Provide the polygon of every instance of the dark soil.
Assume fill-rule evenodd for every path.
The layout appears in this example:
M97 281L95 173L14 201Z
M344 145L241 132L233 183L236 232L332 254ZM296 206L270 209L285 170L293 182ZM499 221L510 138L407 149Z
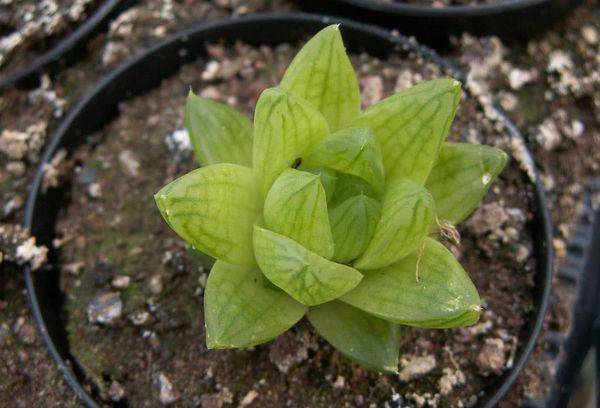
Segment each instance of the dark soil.
M402 400L409 404L425 402L416 392L439 389L441 376L445 385L461 381L449 353L429 349L434 345L447 344L458 358L452 357L465 376L467 385L456 385L444 402L467 394L471 383L492 384L498 377L481 375L509 363L512 340L499 329L505 324L509 334L518 333L521 322L498 323L498 316L504 316L529 290L523 285L532 274L512 275L519 279L514 302L502 303L489 296L496 275L486 272L497 263L521 272L525 268L504 255L516 244L525 244L526 248L515 248L515 254L527 254L528 237L514 237L514 232L528 231L514 224L519 215L500 225L484 226L489 214L505 214L509 208L522 208L528 218L526 203L505 192L520 184L513 161L483 207L462 227L461 259L488 304L489 311L478 328L445 332L411 332L401 347L405 359L425 353L425 358L412 363L431 366L431 357L436 359L435 369L407 385L395 378L367 373L340 358L304 324L276 342L247 351L207 352L204 346L201 301L202 274L179 240L161 222L148 196L161 185L195 165L189 153L177 155L165 147L165 138L182 127L182 103L189 84L221 100L236 94L238 107L248 114L260 89L251 91L217 80L200 83L201 66L188 66L162 88L124 105L123 115L96 137L97 149L78 152L75 162L57 156L47 181L49 187L71 179L75 195L68 212L77 218L76 227L90 225L90 231L62 242L64 266L78 275L65 279L65 288L72 288L79 279L81 290L75 291L84 311L70 310L74 317L79 311L82 345L98 343L97 354L121 362L106 372L95 372L95 381L104 386L102 396L123 397L131 401L138 393L130 388L137 380L148 392L148 404L155 406L162 396L165 402L178 398L178 405L229 406L254 400L254 406L284 405L287 400L302 402L305 389L321 393L320 404L363 406L363 401ZM598 51L599 24L597 6L590 2L551 32L524 45L507 48L494 37L478 39L467 36L457 39L449 56L470 72L466 87L486 105L488 92L496 96L527 137L542 170L556 228L554 242L557 268L565 261L567 244L580 209L586 178L600 175L600 87ZM23 202L43 143L69 107L111 68L158 39L201 18L207 20L256 11L290 9L287 1L188 0L181 2L146 1L119 16L107 34L95 37L85 58L53 77L43 76L42 87L31 91L9 90L0 95L0 198L2 223L15 223L21 219ZM76 398L55 368L33 326L20 273L11 262L11 249L2 246L4 261L0 265L0 406L77 406ZM570 304L576 288L556 279L546 327L535 353L503 406L512 407L524 399L543 397L556 362L547 351L550 331L565 334L571 323ZM397 82L404 87L418 63L390 65L392 74L386 74L387 62L377 67L367 67L360 75L369 97L391 92ZM88 325L85 314L91 293L117 293L124 304L121 317L110 327ZM139 177L122 177L113 185L102 184L114 177L121 162L110 155L111 149L129 149L141 163ZM466 100L457 118L477 124L466 135L470 140L486 142L491 131L478 132L483 122L472 117ZM172 253L171 258L150 254L153 262L145 261L136 248L143 238L144 253L155 250ZM126 333L130 333L130 354L108 345L105 336L122 344ZM114 289L107 281L132 273L128 289ZM138 214L131 214L131 190L146 198ZM128 237L94 250L88 242L100 242L100 237ZM134 139L136 135L157 148L156 153ZM485 342L483 359L472 348ZM260 78L264 70L256 66L251 83ZM109 214L130 214L129 220L117 222L118 218ZM123 141L116 141L115 132L128 130ZM162 286L153 278L154 273L163 273ZM89 208L91 221L83 219L83 208ZM69 258L83 260L84 264L67 264ZM147 310L149 322L137 327L133 322L143 322ZM279 73L270 79L262 78L266 86L279 77ZM108 202L118 191L122 197L116 202ZM105 362L93 363L90 368L106 367ZM147 236L162 238L165 242L152 242ZM369 384L377 384L371 393L364 390ZM85 362L85 346L77 356ZM150 156L157 159L155 166L148 166ZM150 96L165 95L165 103ZM82 247L78 255L67 248ZM162 112L158 120L149 120L157 112ZM71 168L95 169L95 173ZM426 398L435 403L435 395Z
M91 151L88 145L77 153L71 204L62 215L57 232L61 241L62 289L67 295L66 308L71 349L105 399L111 399L111 384L118 383L124 390L123 399L132 406L154 405L160 398L160 379L167 377L182 405L216 396L239 403L253 389L256 393L256 406L332 406L341 401L359 405L391 401L402 394L406 404L438 401L442 406L473 405L509 366L524 333L523 324L531 317L534 264L531 239L526 226L532 217L531 192L514 160L476 215L461 230L463 243L454 249L479 288L487 310L478 326L454 330L408 330L400 348L408 371L421 361L433 362L430 370L407 381L368 372L343 359L304 323L283 338L249 351L206 351L202 315L202 290L207 274L187 253L184 245L159 218L151 195L167 182L194 167L188 147L177 145L176 131L183 128L183 102L190 86L202 94L231 104L250 114L262 89L275 85L297 49L289 46L255 49L240 45L233 51L217 46L208 47L212 58L208 64L190 64L156 90L122 105L120 117L95 137L99 145ZM438 68L413 57L380 61L363 55L352 58L359 69L365 102L371 104L406 85L442 75ZM505 133L496 131L472 97L462 103L451 136L477 134L481 142L503 144ZM109 295L122 301L122 314L108 325L91 324L88 314L91 302ZM115 289L115 279L127 276L131 280L126 289ZM133 322L142 315L145 323Z
M45 1L27 0L6 0L0 6L0 75L5 76L24 68L38 57L49 50L74 30L88 18L102 2L102 0L49 0Z

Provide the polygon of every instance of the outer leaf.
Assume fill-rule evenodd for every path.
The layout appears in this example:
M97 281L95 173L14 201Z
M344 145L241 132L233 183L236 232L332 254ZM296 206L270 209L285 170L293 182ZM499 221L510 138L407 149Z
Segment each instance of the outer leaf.
M507 164L508 156L502 150L488 146L463 143L445 143L441 150L440 155L427 180L426 187L434 197L438 216L454 224L458 223L467 218L475 209L486 193L493 182Z
M377 269L393 264L416 250L428 234L435 219L435 207L433 199L424 187L417 183L407 179L404 179L389 187L383 197L381 215L372 240L363 254L353 265L359 269Z
M274 181L285 168L291 167L296 159L302 157L308 149L326 138L329 132L327 123L322 115L307 102L302 99L284 92L277 88L272 88L264 91L258 100L255 115L255 127L253 151L253 162L264 198Z
M326 167L362 178L373 186L378 192L382 192L384 183L384 171L380 147L369 129L362 128L350 128L339 131L314 147L302 162L308 167L317 166Z
M323 167L311 167L309 168L302 168L302 170L319 176L325 192L328 203L331 200L335 192L338 178L338 174L333 170L328 169Z
M334 194L330 201L334 205L340 204L348 199L348 198L362 194L372 198L378 199L379 196L372 186L361 178L343 173L338 173L338 177Z
M345 127L349 122L360 114L360 91L354 70L345 50L338 25L332 25L322 30L311 39L298 53L286 71L281 83L281 88L290 92L308 101L320 111L326 119L332 131Z
M311 306L327 302L339 297L355 287L362 278L361 274L356 270L350 267L332 262L308 250L289 238L255 225L254 234L254 246L257 262L265 276L274 284L285 291L301 303Z
M453 79L438 79L419 84L383 100L370 108L357 120L352 125L369 127L374 133L379 142L383 156L386 177L386 181L392 181L405 177L421 183L425 181L437 157L439 150L447 135L460 98L460 83Z
M286 169L277 179L269 191L265 201L264 210L264 218L267 228L290 238L306 248L326 258L332 258L334 250L334 245L329 221L325 191L319 180L319 176L306 172L293 169Z
M306 313L306 307L302 305L277 288L270 288L264 285L260 271L255 267L248 267L229 264L222 261L217 261L208 278L204 299L205 321L207 332L206 342L209 349L219 348L248 347L265 342L274 338L294 325Z
M375 200L364 195L359 195L350 198L329 212L329 217L331 224L331 228L335 245L335 251L333 259L337 262L346 263L355 259L362 254L373 237L380 214L380 204Z
M196 157L202 166L219 163L233 163L252 167L252 125L248 118L231 107L196 95L191 90L187 97L186 107L185 122Z
M418 251L395 264L380 270L368 272L359 286L344 296L341 300L374 315L392 322L418 327L435 328L443 328L472 325L478 321L480 310L480 299L476 289L468 276L449 250L433 239L426 238L424 249L418 265L418 281L417 277L417 261L419 257Z
M323 337L344 355L366 367L389 373L397 373L401 331L398 325L379 319L358 309L338 301L334 301L310 308L307 317L318 333Z
M260 217L262 208L260 206L252 170L238 165L221 163L195 170L177 179L161 189L154 197L163 217L175 232L197 249L215 258L238 264L254 264L252 245L252 228L255 221Z

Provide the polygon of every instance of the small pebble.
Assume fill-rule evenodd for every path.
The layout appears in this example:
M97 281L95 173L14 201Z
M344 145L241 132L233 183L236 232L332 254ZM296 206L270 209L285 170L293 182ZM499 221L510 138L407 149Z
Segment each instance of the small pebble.
M399 377L402 381L406 382L422 377L432 371L436 366L436 358L432 355L424 355L426 356L411 357L402 360L403 367L399 373Z
M201 78L206 81L210 81L216 79L220 69L220 63L217 61L212 60L208 62L204 70L201 75Z
M179 397L179 396L169 378L163 373L159 373L158 378L159 397L159 401L164 405L168 405L174 403Z
M119 155L119 160L121 164L125 170L129 175L136 178L139 174L140 163L136 155L132 151L128 150L123 150Z
M10 174L16 177L19 177L25 174L26 168L25 164L21 161L12 161L7 164L6 169Z
M295 333L291 332L286 332L271 343L269 353L269 359L278 369L283 374L287 373L290 369L308 358L308 350L306 342Z
M381 77L377 75L370 75L363 78L360 82L362 87L362 91L361 93L363 106L367 107L372 105L378 102L382 99L384 88L383 81Z
M106 292L95 297L88 306L87 313L88 319L90 323L96 323L109 325L113 323L121 317L123 305L119 293L115 292Z
M150 319L150 315L148 312L144 311L139 311L141 312L136 312L130 315L130 319L133 324L137 326L141 326L147 323Z
M504 342L499 338L487 338L483 347L476 360L476 363L482 374L487 375L491 373L496 374L501 374L506 364L506 358L504 346Z
M149 287L150 285L150 290L152 294L156 295L160 294L163 290L163 286L162 277L159 275L154 275L150 280Z
M128 276L124 275L120 275L115 277L114 277L111 283L112 286L117 289L123 289L127 288L130 284L131 278Z
M453 390L455 386L461 385L465 383L465 376L463 372L458 369L454 370L450 368L443 368L443 375L440 379L438 383L439 388L441 395L448 395Z
M250 390L242 399L239 406L244 407L250 405L259 395L259 393L255 390Z
M36 337L36 330L34 326L30 324L26 323L24 323L19 327L18 332L19 337L21 341L25 344L29 345L34 344Z
M109 388L108 393L111 400L117 402L123 399L124 395L125 395L125 391L123 387L120 383L116 381L112 381Z
M591 45L595 45L598 43L599 39L598 31L593 26L589 25L586 25L581 28L581 32L584 39L587 43Z
M101 185L95 182L90 184L87 191L89 196L93 198L100 198L102 195Z

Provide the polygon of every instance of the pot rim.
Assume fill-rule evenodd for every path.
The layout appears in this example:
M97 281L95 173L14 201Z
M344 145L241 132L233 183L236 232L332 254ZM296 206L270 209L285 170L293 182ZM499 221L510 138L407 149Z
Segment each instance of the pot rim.
M465 17L480 16L496 14L501 14L509 11L525 9L542 5L554 3L557 0L507 0L497 3L488 3L468 5L453 5L439 8L424 4L416 4L400 2L386 2L375 0L333 0L334 2L362 8L371 11L384 13L431 17Z
M51 64L55 63L78 47L82 45L94 34L101 31L102 27L120 11L132 4L134 0L105 0L98 8L92 12L90 16L71 32L48 50L33 59L33 61L22 68L1 77L0 78L0 90L25 82L40 72Z
M139 94L171 75L187 62L179 60L172 66L161 67L157 78L143 79L152 84L135 85L137 76L131 80L138 89L125 91L118 86L119 82L131 77L133 71L140 67L151 68L147 61L162 53L180 53L193 37L197 45L216 39L231 39L243 34L252 34L255 38L243 37L246 42L266 43L269 39L278 45L287 41L273 40L269 33L280 29L281 38L289 38L294 28L306 34L307 30L318 29L333 23L341 23L347 41L363 41L362 45L354 43L363 49L372 48L373 54L380 52L391 53L401 48L406 51L411 51L439 66L464 82L465 75L451 63L438 56L433 50L409 40L405 37L382 28L342 18L302 13L268 13L251 15L239 18L198 24L172 35L122 64L108 74L72 108L53 134L44 150L27 199L23 224L35 236L36 206L45 206L48 202L40 203L45 163L49 162L62 143L74 138L82 139L88 134L99 129L111 120L112 116L100 118L96 124L87 124L95 117L90 115L99 108L104 97L114 94L115 103ZM525 173L533 184L536 221L535 232L539 237L536 249L539 278L542 284L536 289L537 311L533 323L528 328L529 336L513 367L505 375L483 406L489 408L496 406L513 385L533 350L542 328L550 297L552 277L552 225L545 194L535 166ZM85 389L67 363L66 352L61 352L50 332L38 296L34 272L27 266L23 269L32 312L41 335L58 369L79 398L88 408L100 407ZM525 159L531 166L534 161L519 130L495 102L493 108L504 125L508 134L522 146ZM163 59L164 64L174 63L169 59ZM82 130L86 126L92 128Z

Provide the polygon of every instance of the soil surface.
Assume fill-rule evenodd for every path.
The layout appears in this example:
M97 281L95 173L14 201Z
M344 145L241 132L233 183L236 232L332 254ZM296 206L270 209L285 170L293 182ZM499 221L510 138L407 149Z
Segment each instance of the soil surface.
M204 65L190 65L148 95L123 104L121 116L94 138L96 148L79 150L73 158L55 157L47 173L47 188L67 184L76 193L67 211L77 222L61 224L63 236L52 244L59 247L64 266L63 285L68 291L70 336L82 336L76 355L93 376L91 380L103 398L147 402L151 406L168 403L207 406L284 404L289 400L301 405L305 398L313 398L316 405L333 405L366 406L368 401L391 401L389 405L442 405L466 398L471 383L493 384L511 361L513 338L522 326L523 308L509 322L499 320L520 302L527 307L531 276L530 243L518 209L529 219L528 191L510 191L523 183L513 161L478 212L461 227L463 242L457 253L488 304L480 327L453 331L410 331L401 347L407 368L421 367L426 373L406 384L395 377L373 375L345 361L303 324L278 341L246 351L207 352L203 344L201 296L205 271L160 220L150 198L132 211L133 196L149 196L170 179L195 166L181 135L184 96L190 84L198 91L234 105L249 114L260 89L276 82L292 51L242 48L220 54L217 46L211 59L227 68L246 52L254 61L250 74L236 68L231 79L212 77ZM201 17L193 13L203 10L206 20L261 10L284 10L292 8L287 2L239 2L232 0L169 2L147 0L123 13L111 26L109 32L93 39L88 56L54 77L43 76L41 87L28 91L10 90L0 95L0 182L2 263L0 269L0 406L78 406L75 398L48 357L29 312L22 279L15 264L43 259L43 249L11 224L19 221L28 186L43 144L67 109L108 70L149 44ZM600 98L599 23L592 4L579 8L573 16L547 34L524 45L507 48L495 37L477 39L467 36L457 39L447 55L470 72L465 88L485 107L493 93L526 135L542 171L556 228L554 244L558 267L564 262L573 225L580 211L586 178L600 175ZM524 399L543 396L556 360L548 352L554 332L567 332L574 287L557 279L545 330L534 355L503 406L516 406ZM364 94L369 102L422 79L413 75L415 68L423 70L423 78L440 75L415 61L357 62ZM486 129L484 115L471 99L463 102L455 129L472 129L465 135L469 140L490 143L486 138L503 130ZM18 258L15 250L25 244L29 258ZM496 276L509 266L524 273ZM90 361L90 344L104 361ZM263 83L259 89L245 89L246 74L250 83ZM501 287L502 296L492 296L492 284ZM91 305L91 319L110 323L89 324L87 313ZM271 70L254 63L273 60ZM107 338L128 348L109 347ZM105 372L106 362L118 361ZM131 388L141 386L147 396ZM509 150L501 138L496 143ZM117 172L127 174L115 181ZM113 151L129 154L112 156ZM76 235L67 235L71 226Z
M47 0L43 1L29 0L5 0L0 5L0 75L5 76L16 72L29 64L38 57L49 50L86 20L101 4L103 0Z

